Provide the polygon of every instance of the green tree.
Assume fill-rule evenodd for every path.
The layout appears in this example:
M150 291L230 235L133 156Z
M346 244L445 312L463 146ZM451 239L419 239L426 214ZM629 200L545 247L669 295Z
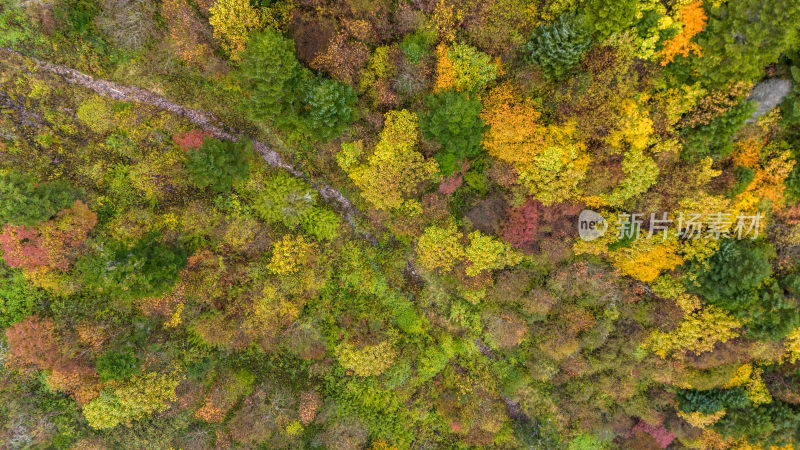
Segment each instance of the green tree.
M419 127L426 138L436 140L443 148L435 156L444 174L452 174L460 165L464 158L475 156L482 150L481 142L483 134L487 127L479 115L482 107L479 99L466 93L449 90L440 93L428 96L425 100L426 111L420 114Z
M281 223L290 228L300 225L311 211L317 200L317 192L300 179L284 172L280 172L264 181L258 192L253 194L254 208L261 218L270 222Z
M591 36L584 17L571 13L564 13L555 22L537 27L531 35L530 39L525 45L526 58L540 66L547 76L558 79L562 77L579 62L583 54L591 44Z
M793 329L800 326L800 313L797 293L800 283L795 275L784 277L777 281L771 278L772 270L770 260L775 254L775 250L770 245L762 243L747 243L743 241L726 241L721 246L720 250L708 260L708 267L704 268L701 264L695 264L697 279L692 284L692 289L705 297L707 301L730 311L744 326L751 335L758 338L781 339Z
M428 344L418 357L417 370L419 377L423 380L427 380L434 377L446 367L450 359L454 357L456 353L456 347L451 336L444 335L439 338L438 344Z
M749 296L758 289L772 273L770 258L774 256L774 248L764 243L756 243L729 240L721 243L720 248L712 257L707 260L707 267L702 263L694 263L692 267L697 276L695 281L690 281L689 286L693 291L705 297L709 302L732 310L731 306L737 302L746 302Z
M333 240L339 233L340 220L338 216L335 212L319 207L313 207L301 220L301 225L304 231L309 234L320 240Z
M350 87L334 80L313 76L310 71L301 65L295 55L294 42L272 29L268 29L252 36L241 56L238 75L242 89L246 95L245 106L253 120L268 120L276 126L287 131L299 131L303 134L327 140L341 133L353 120L356 95Z
M743 0L737 1L721 2L718 7L708 4L709 20L704 30L696 36L696 41L702 49L702 56L693 57L691 61L703 81L718 86L735 80L754 81L762 76L765 66L778 60L780 55L798 43L800 29L797 25L800 21L800 3L794 0Z
M238 72L238 77L245 95L245 104L250 116L254 120L268 120L280 128L296 126L302 105L302 89L311 75L309 71L301 66L295 55L294 42L271 28L252 36L241 56Z
M101 381L118 380L123 380L132 375L138 374L140 370L140 361L136 356L132 348L127 348L120 350L111 350L96 359L96 368Z
M246 179L249 174L250 166L250 161L252 157L252 143L248 140L242 139L237 142L228 142L206 137L201 147L190 152L186 165L194 183L201 188L210 187L213 191L221 193L230 191L233 185Z
M430 56L432 47L435 39L433 33L423 29L412 33L406 34L398 45L408 60L414 64L419 64L425 56Z
M615 1L599 0L588 0L585 8L587 13L587 17L592 29L594 35L599 41L632 25L636 16L637 8L637 0L619 0Z
M306 87L304 100L309 112L305 120L309 133L327 141L339 135L354 120L354 111L353 107L357 98L352 88L338 81L319 77Z
M703 391L691 389L679 389L676 396L680 410L686 412L699 412L703 414L713 414L724 409L726 413L713 426L714 430L720 432L723 436L738 439L744 438L751 443L765 448L785 446L800 438L800 409L796 406L777 400L767 403L756 405L748 398L746 390L742 386L729 389L712 389Z
M684 389L679 389L676 394L676 399L680 410L686 412L699 412L705 415L713 414L725 408L744 408L752 405L746 394L746 390L740 387L729 389L714 389L706 390Z
M4 266L0 264L0 329L5 328L23 319L31 314L38 303L45 298L45 292L30 285L25 279L21 272L9 270Z
M34 225L52 217L59 211L72 205L77 197L77 191L61 181L56 181L37 184L31 176L15 171L0 173L0 223L9 223L15 225Z
M773 402L752 407L726 410L726 414L714 425L714 429L718 431L725 436L729 436L735 439L744 438L752 444L761 446L761 448L772 448L785 447L797 442L800 437L800 411L795 405L791 405L781 401L773 401Z
M182 249L172 247L157 241L155 234L150 234L130 245L117 239L103 242L96 246L96 251L80 259L77 264L77 268L85 285L91 289L123 299L134 299L162 295L179 279L178 272L186 263L186 255Z
M752 336L759 338L773 339L777 340L781 339L794 329L800 326L800 311L797 297L793 295L786 295L782 286L776 281L768 284L759 291L757 295L753 295L740 307L742 311L738 314L746 317L745 327Z
M697 128L685 128L681 134L684 149L682 153L683 158L691 161L698 160L706 156L710 156L716 159L724 158L733 151L733 140L734 136L756 109L755 102L743 101L715 119L708 124Z

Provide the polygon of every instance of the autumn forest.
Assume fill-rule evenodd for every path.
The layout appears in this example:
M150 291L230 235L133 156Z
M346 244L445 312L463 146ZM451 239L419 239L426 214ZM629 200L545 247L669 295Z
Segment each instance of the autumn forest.
M795 0L0 0L0 448L5 449L646 449L800 449L800 4Z

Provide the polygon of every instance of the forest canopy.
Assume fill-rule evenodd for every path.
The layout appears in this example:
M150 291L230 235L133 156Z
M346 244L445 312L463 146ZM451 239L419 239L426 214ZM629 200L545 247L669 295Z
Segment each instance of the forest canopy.
M0 0L0 448L109 449L314 448L338 450L433 449L800 449L800 4L795 0L159 0Z

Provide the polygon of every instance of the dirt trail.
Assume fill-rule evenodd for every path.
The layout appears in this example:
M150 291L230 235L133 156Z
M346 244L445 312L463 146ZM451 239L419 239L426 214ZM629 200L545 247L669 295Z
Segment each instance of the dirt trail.
M354 219L360 213L342 193L323 182L312 180L299 170L290 164L286 163L278 153L270 149L266 144L239 131L225 126L210 113L176 104L161 96L152 92L138 87L118 84L108 80L98 79L66 66L54 64L28 56L7 48L0 48L3 60L19 60L32 62L37 70L59 75L68 83L81 86L91 90L102 96L121 101L143 103L185 117L201 129L210 133L215 137L222 140L236 141L244 137L251 139L254 148L269 165L286 171L303 179L314 187L323 199L339 210L351 225L355 225ZM375 239L368 235L369 240Z
M285 170L311 184L319 193L321 197L341 212L350 224L355 226L354 218L361 214L342 193L325 183L312 180L293 166L285 162L280 155L265 144L221 123L210 113L176 104L159 95L147 90L133 86L122 85L106 80L98 79L66 66L54 64L21 54L11 49L0 48L0 52L3 56L0 63L8 57L30 61L40 70L61 76L66 82L87 88L102 96L117 100L147 104L185 117L201 129L210 133L215 137L222 140L236 141L243 137L251 138L255 151L260 153L265 161L271 166ZM503 395L510 416L529 427L534 427L535 422L523 412L519 404ZM477 344L484 355L493 358L497 357L489 348L478 339ZM378 241L367 232L359 233L375 245ZM407 269L413 277L418 277L410 261Z

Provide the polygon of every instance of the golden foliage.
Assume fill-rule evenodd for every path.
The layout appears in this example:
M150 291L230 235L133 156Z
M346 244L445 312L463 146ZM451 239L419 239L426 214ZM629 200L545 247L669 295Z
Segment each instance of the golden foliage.
M666 42L661 53L663 57L661 64L665 65L673 61L676 56L680 55L686 57L691 53L702 56L702 50L697 43L691 42L692 38L703 30L707 22L708 17L703 9L703 4L702 0L697 0L682 7L678 14L679 19L683 25L680 33Z
M575 129L573 123L561 126L547 126L546 142L542 151L526 163L518 166L520 184L528 188L533 197L546 205L571 199L579 195L578 186L585 177L590 160L584 144L574 139Z
M689 413L682 411L678 411L678 415L685 420L691 425L698 428L705 428L719 421L726 413L725 409L721 409L715 413L708 415L703 414L699 412L693 412Z
M213 397L209 396L204 401L203 405L199 409L195 411L195 417L206 422L221 422L225 415L226 411L219 407L215 406Z
M610 256L615 266L625 274L643 282L652 282L659 276L662 271L671 270L683 263L683 259L677 254L678 244L674 235L664 243L657 237L636 239L631 245L612 252Z
M431 226L425 229L417 244L417 260L420 265L427 270L432 271L440 270L445 272L451 270L455 263L463 259L465 255L463 247L461 243L461 236L455 225L452 224L445 228L435 226Z
M788 334L785 340L786 360L787 358L788 362L793 364L800 360L800 326Z
M165 322L164 326L167 328L172 328L176 327L182 323L181 315L185 306L184 303L179 303L177 306L175 311L170 318L170 319Z
M636 101L632 99L626 99L622 102L621 109L622 118L617 129L613 131L607 136L606 141L611 146L616 149L623 149L626 142L633 149L642 150L646 149L654 132L653 127L653 123L646 110Z
M188 62L200 63L204 59L213 55L213 50L204 35L208 25L200 22L200 18L196 17L192 8L185 0L164 0L161 4L161 13L167 24L167 30L180 58Z
M675 351L689 351L697 353L711 351L717 342L724 342L740 335L736 330L742 326L727 310L714 306L709 306L704 309L687 315L678 328L667 333L660 331L655 331L650 337L645 346L663 358Z
M762 368L756 368L753 372L751 377L746 386L747 397L755 404L764 404L772 402L773 398L763 380L762 375Z
M522 185L528 188L532 195L545 204L567 200L578 195L577 186L585 176L590 159L586 153L584 144L574 139L575 129L574 124L541 126L536 122L540 115L529 100L523 99L506 83L492 90L487 97L482 118L490 127L484 136L483 144L492 156L513 165L519 173L519 180Z
M701 308L701 302L699 297L686 293L684 284L681 279L667 275L662 275L650 284L654 293L663 297L673 300L681 309L684 313L689 314Z
M351 370L358 376L364 377L368 376L379 375L393 365L396 352L389 342L384 341L374 345L368 345L359 349L348 343L342 343L337 346L335 350L335 354L341 365L347 369Z
M753 373L753 366L749 362L738 367L734 373L731 378L723 387L726 388L730 388L743 385L749 382Z
M440 43L436 48L436 78L434 86L434 91L439 91L446 90L453 87L455 84L456 78L454 65L449 55L449 47L443 43Z
M446 0L438 0L431 17L431 23L437 34L440 41L449 43L454 41L456 37L457 25L462 19L463 13L461 10L457 10L454 5Z
M239 54L244 48L250 32L261 28L264 23L264 16L258 9L254 8L248 0L218 0L209 10L210 14L209 21L213 28L213 35L230 55L232 59L237 60Z
M271 258L267 267L271 272L282 276L295 274L310 263L317 251L317 245L309 241L303 236L299 236L285 235L280 241L276 241L273 245Z
M388 112L385 117L385 125L379 136L379 141L366 163L356 166L349 170L349 176L361 190L361 195L378 209L398 209L405 205L407 210L420 209L408 204L411 201L405 198L412 194L420 183L431 178L438 170L438 164L433 160L426 160L424 156L415 150L418 139L417 115L406 110ZM349 149L343 146L343 151Z
M526 99L521 99L510 84L503 84L490 91L486 97L481 117L490 128L484 135L483 145L492 156L506 162L516 165L526 164L542 151L545 144L543 129L537 123L540 114L535 108L532 102Z
M755 173L753 179L741 193L736 197L736 208L740 210L755 212L759 203L765 199L770 201L773 210L780 209L785 203L784 193L785 189L785 180L791 172L795 164L790 150L772 146L765 147L765 140L755 137L750 137L737 143L734 160L737 164L752 169Z

